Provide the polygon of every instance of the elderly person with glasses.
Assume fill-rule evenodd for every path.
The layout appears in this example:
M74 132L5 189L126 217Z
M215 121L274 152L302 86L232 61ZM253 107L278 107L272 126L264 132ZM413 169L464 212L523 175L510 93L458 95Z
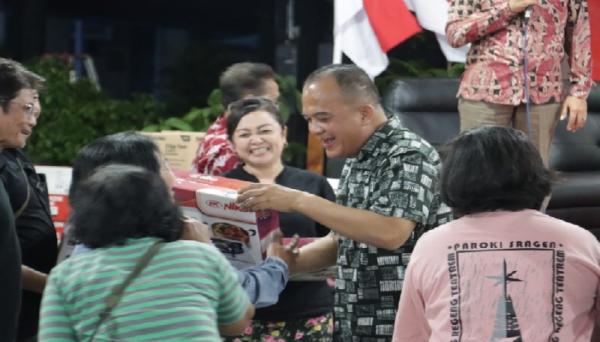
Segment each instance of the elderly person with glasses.
M57 252L56 232L52 221L46 187L36 172L33 165L22 151L36 126L41 113L39 98L39 90L44 86L44 78L28 70L19 63L8 59L0 58L0 180L5 187L13 214L21 252L23 285L22 299L17 340L29 340L35 337L37 332L39 306L46 279L46 275L55 264Z

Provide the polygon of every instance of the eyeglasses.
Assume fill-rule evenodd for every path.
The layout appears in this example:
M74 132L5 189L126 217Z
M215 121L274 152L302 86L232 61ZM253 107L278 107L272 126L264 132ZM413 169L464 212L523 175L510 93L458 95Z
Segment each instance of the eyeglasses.
M4 111L9 110L8 107L12 105L18 106L26 116L38 118L39 117L41 110L40 106L39 99L37 95L33 97L33 101L29 102L24 102L24 103L20 101L16 98L8 99L4 97L0 96L0 107L1 105Z
M35 104L31 103L27 103L22 106L23 111L29 116L33 116L34 115L36 111L35 112L36 107Z
M21 110L22 109L23 113L29 117L39 117L40 110L39 109L39 105L36 105L36 103L30 102L24 103L26 104L21 104L17 102L13 102L15 106L20 106Z

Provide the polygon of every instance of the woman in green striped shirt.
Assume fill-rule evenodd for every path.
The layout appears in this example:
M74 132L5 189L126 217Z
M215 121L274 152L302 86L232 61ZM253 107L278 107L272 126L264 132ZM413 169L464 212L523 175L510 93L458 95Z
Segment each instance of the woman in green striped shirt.
M138 167L121 165L110 165L100 169L81 184L72 198L74 237L94 250L70 258L52 270L44 294L41 312L39 341L220 341L220 335L238 334L248 325L254 311L232 268L225 258L212 246L192 241L179 240L183 227L181 214L171 198L165 184L158 175ZM145 254L157 241L161 241L158 251L141 271L125 288L121 299L104 320L100 319L107 306L106 299L116 287L122 285Z

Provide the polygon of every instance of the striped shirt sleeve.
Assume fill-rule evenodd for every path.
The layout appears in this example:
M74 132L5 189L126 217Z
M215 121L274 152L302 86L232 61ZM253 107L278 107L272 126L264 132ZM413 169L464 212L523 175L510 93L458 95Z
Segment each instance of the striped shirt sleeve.
M50 342L59 342L77 341L71 322L66 312L66 305L61 291L61 287L58 279L61 277L57 274L51 273L44 291L40 314L39 337L39 341Z
M217 278L219 282L219 287L220 291L219 296L219 304L217 309L218 319L218 324L223 325L232 324L243 318L250 304L248 296L241 286L236 273L231 265L222 254L216 252L215 259L219 273Z

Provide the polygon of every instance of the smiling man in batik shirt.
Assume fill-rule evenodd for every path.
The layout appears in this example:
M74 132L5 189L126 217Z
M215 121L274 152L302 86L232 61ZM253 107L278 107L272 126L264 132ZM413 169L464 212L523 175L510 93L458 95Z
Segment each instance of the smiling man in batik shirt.
M420 137L402 127L397 117L388 118L381 105L377 89L366 73L354 65L330 65L313 72L305 82L302 99L304 116L308 122L310 131L321 140L328 157L348 157L341 176L336 204L307 193L272 184L256 184L241 190L238 199L242 206L251 210L270 208L286 212L299 212L330 228L334 232L300 249L299 256L289 264L293 272L313 271L337 264L334 313L334 340L348 342L372 342L389 341L392 337L394 318L403 282L405 266L415 241L422 232L450 220L450 211L441 201L437 191L439 158L435 149Z

